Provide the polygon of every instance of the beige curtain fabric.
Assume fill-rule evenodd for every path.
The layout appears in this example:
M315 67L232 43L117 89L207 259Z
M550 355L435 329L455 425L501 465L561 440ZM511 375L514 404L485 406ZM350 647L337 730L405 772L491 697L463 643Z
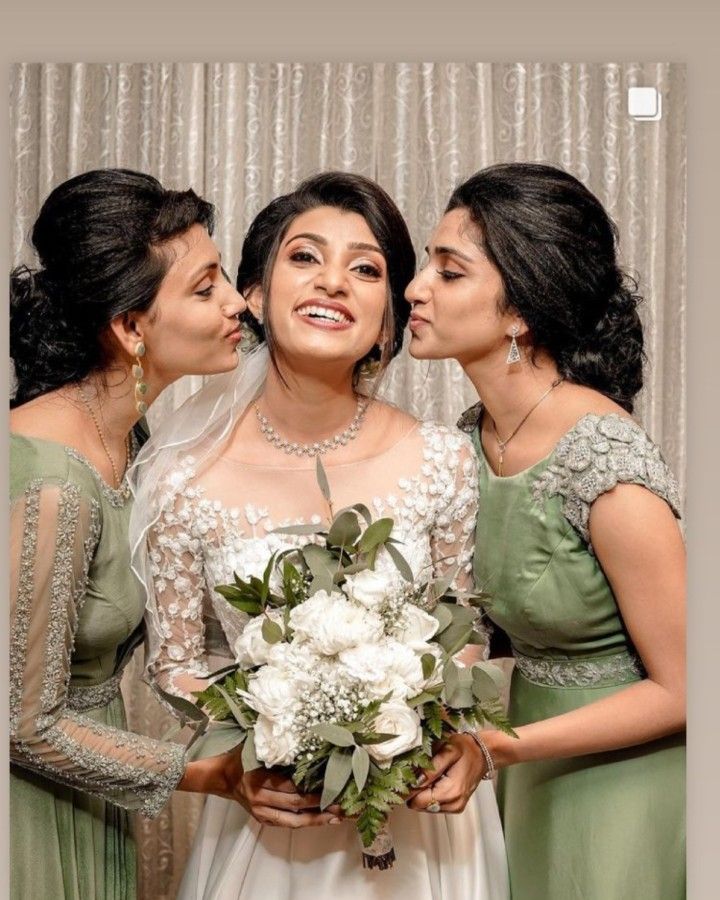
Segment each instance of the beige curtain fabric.
M353 170L373 177L393 195L407 219L419 256L453 186L476 169L500 161L542 161L561 165L584 181L602 200L620 228L623 262L640 279L649 364L637 415L660 444L684 487L686 428L685 380L686 222L685 66L676 64L483 63L361 64L317 63L153 64L24 64L13 67L11 87L12 235L14 261L32 262L28 236L42 199L60 181L92 167L123 166L151 172L170 188L192 187L218 206L217 241L231 272L236 268L243 236L254 215L275 195L292 188L301 177L329 168ZM139 822L142 897L173 898L200 810L199 798L178 796L155 823ZM452 362L415 363L404 352L393 364L384 388L385 396L421 417L451 422L475 397L460 368ZM169 724L139 682L140 662L136 661L125 686L133 728L160 735ZM627 87L655 86L663 93L661 121L634 121L627 114ZM151 424L169 413L202 382L188 378L167 390L151 410Z

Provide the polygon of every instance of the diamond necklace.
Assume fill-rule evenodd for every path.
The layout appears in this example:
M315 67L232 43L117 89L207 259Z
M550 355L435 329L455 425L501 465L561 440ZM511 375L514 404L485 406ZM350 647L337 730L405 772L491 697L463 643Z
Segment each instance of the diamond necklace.
M78 392L81 399L85 405L92 419L106 456L110 463L114 479L114 485L115 489L120 490L121 486L121 479L114 461L106 442L104 435L94 411L90 403L81 386L77 385ZM128 467L131 453L130 444L130 435L128 434L125 439L125 470Z
M256 401L254 407L260 429L266 440L274 446L287 454L300 456L304 455L314 457L339 448L356 438L363 421L370 402L369 398L360 396L358 400L356 414L347 428L343 432L317 443L307 444L289 441L281 437L260 410Z
M505 450L507 446L533 412L540 404L564 379L563 377L558 377L529 410L509 436L503 440L499 437L494 419L492 419L492 425L494 434L498 447L499 454L498 461L498 475L503 475L503 463Z

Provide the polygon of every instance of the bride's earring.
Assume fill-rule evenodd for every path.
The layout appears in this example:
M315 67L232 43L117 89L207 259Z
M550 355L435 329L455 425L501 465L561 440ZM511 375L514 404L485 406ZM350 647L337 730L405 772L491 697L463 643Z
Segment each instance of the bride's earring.
M136 361L132 368L132 372L133 376L136 380L134 393L137 412L142 416L147 412L148 406L144 399L148 389L147 383L143 380L144 376L144 370L141 363L141 358L145 356L146 350L144 343L141 341L136 344L135 351Z
M520 329L518 325L513 325L511 329L511 343L506 361L508 365L520 362L521 356L516 339Z

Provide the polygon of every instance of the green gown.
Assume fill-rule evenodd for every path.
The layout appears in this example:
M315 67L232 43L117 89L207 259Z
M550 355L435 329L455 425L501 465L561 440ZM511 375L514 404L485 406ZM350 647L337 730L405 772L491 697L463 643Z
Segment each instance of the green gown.
M73 450L53 442L11 435L10 471L11 491L10 548L11 561L10 676L10 813L11 819L10 896L15 900L125 900L136 896L136 863L128 809L152 816L162 808L182 775L185 763L183 747L139 736L127 731L119 685L122 668L142 634L143 598L130 568L128 540L129 502L122 492L110 488L86 459Z
M510 687L510 720L515 727L558 715L605 697L644 677L643 667L632 645L609 584L589 544L588 518L592 501L621 482L641 484L667 501L677 516L677 487L657 448L635 422L619 415L586 415L562 438L551 455L526 470L509 477L496 477L485 458L479 438L479 405L465 412L458 425L472 434L480 461L480 496L475 563L477 585L491 594L488 615L510 638L516 663ZM501 771L498 796L506 841L513 900L678 900L685 897L685 735L676 735L628 749L567 759L517 764Z

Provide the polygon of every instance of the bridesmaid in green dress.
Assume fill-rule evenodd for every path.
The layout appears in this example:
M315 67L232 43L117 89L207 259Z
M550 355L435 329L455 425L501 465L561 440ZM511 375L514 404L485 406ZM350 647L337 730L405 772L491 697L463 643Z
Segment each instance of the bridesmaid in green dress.
M657 447L629 415L642 384L643 340L635 285L617 268L616 229L599 202L579 181L555 167L511 163L482 170L456 189L428 247L429 262L406 290L413 309L411 353L419 359L456 358L483 399L462 417L460 425L473 435L480 461L480 500L475 567L478 584L490 593L489 618L509 637L515 662L510 695L510 717L519 738L487 730L477 737L488 756L471 767L450 746L437 755L429 788L417 794L412 804L425 809L434 798L443 810L461 809L482 774L499 768L499 792L514 900L678 900L685 896L684 755L685 695L684 548L677 522L679 502L676 484Z
M127 809L155 816L175 789L220 794L246 804L252 776L243 776L236 753L188 763L182 747L128 732L119 687L123 667L141 638L144 597L130 569L128 535L130 500L123 474L138 446L133 428L160 391L183 374L207 374L233 370L237 364L238 319L246 304L221 271L218 251L210 238L214 209L194 193L167 191L152 177L120 169L87 172L57 187L46 200L31 235L41 263L35 272L20 266L11 275L11 349L18 383L11 416L11 617L10 622L11 896L20 900L123 900L136 895L135 854ZM301 813L298 824L327 820L330 816Z

